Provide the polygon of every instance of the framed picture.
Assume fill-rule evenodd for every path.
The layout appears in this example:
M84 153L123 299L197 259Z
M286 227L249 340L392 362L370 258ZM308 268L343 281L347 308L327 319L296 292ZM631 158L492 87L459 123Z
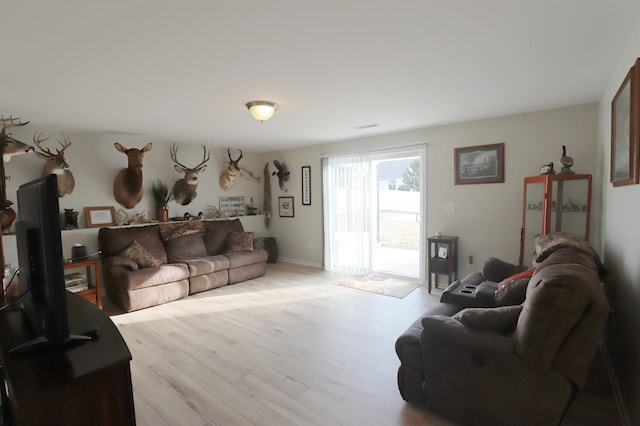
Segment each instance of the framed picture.
M115 208L112 206L104 206L100 207L85 207L84 210L87 223L87 227L100 227L111 226L115 225Z
M504 142L497 144L492 144L459 148L454 148L454 160L455 184L501 183L505 181L504 174Z
M446 259L448 254L448 249L445 247L439 247L438 254L438 258L442 259Z
M640 125L638 121L640 117L640 102L639 89L640 57L629 71L613 99L611 107L611 167L610 180L614 187L639 183L639 176L638 164L640 157Z
M278 197L279 213L279 217L294 217L294 197L290 196L285 197Z
M311 189L310 187L311 183L310 170L310 166L304 166L300 169L302 169L302 205L311 205Z
M223 217L227 217L244 216L246 213L245 196L225 196L223 197L219 197L220 209L220 215Z

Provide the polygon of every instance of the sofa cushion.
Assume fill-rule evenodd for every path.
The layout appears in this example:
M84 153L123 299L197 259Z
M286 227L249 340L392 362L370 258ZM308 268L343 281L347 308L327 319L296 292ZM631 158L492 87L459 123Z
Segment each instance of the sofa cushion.
M509 263L498 258L492 257L483 264L482 273L486 280L495 282L499 282L508 277L523 271L527 268L525 267Z
M165 241L165 247L167 258L169 263L182 262L191 259L203 257L207 255L207 252L203 236L201 235L185 235L187 236L178 237Z
M225 253L230 253L240 251L253 251L253 246L254 232L238 232L230 231L228 236L227 245Z
M178 263L173 264L165 264L155 267L145 268L134 271L130 271L125 274L120 275L120 279L121 285L124 289L129 291L144 288L159 286L170 283L188 279L189 275L189 270L186 264Z
M589 255L597 268L598 273L600 277L604 277L607 273L606 269L602 263L597 253L587 241L575 235L562 232L555 232L544 235L540 235L535 238L535 252L533 261L534 267L543 261L557 250L562 249L573 249L579 252Z
M228 258L230 262L229 268L232 269L257 263L266 262L268 255L267 251L264 249L258 249L260 250L248 251L241 251L237 252L227 253L224 256Z
M158 266L163 263L154 256L139 243L135 239L127 248L120 253L120 257L125 257L133 260L141 268L146 268Z
M102 257L105 258L119 255L124 250L135 240L153 255L163 263L167 263L167 258L163 243L160 237L158 224L153 225L137 226L122 228L100 228L99 233L99 247L102 252Z
M203 221L206 230L205 239L205 243L207 250L207 254L210 256L223 253L226 249L228 235L230 231L239 232L244 232L243 226L239 219L234 219L232 220L221 220Z
M221 255L215 256L208 256L185 261L189 269L190 275L192 277L198 276L229 269L230 263L229 259L225 256Z
M203 222L199 221L184 221L186 222L166 223L159 225L160 236L164 242L187 236L192 236L197 235L201 236L205 234L205 226Z
M519 318L515 336L517 353L527 363L538 366L542 369L549 369L556 358L560 349L565 343L576 326L582 319L593 300L594 288L600 285L596 267L588 254L571 249L559 249L539 264L528 286L523 310ZM569 375L569 368L563 367L563 373ZM596 336L595 330L590 329L591 336ZM580 382L572 377L573 381Z

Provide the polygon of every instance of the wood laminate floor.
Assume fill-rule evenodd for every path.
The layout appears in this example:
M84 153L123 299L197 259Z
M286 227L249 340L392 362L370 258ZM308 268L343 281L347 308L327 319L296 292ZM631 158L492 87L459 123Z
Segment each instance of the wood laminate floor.
M450 423L402 400L397 389L396 374L399 363L394 350L395 339L428 307L438 302L441 289L429 294L424 286L401 299L369 293L330 284L343 276L316 268L284 263L268 264L267 274L260 278L198 294L181 300L131 313L121 314L106 298L105 308L121 332L133 355L131 366L137 422L142 425L446 425ZM583 423L579 403L571 412L565 424L620 424L615 414L598 407L599 403L589 399L585 405L592 411L585 414L588 419L598 419L598 423Z

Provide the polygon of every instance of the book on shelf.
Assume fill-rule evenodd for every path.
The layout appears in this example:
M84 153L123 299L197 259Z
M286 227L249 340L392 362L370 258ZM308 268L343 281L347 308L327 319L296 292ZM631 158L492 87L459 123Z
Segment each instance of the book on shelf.
M75 293L86 290L87 290L91 287L87 284L86 283L82 284L79 284L66 287L66 290L70 292Z
M81 273L73 273L65 275L65 287L68 287L80 284L86 284L88 283L87 278L87 276Z

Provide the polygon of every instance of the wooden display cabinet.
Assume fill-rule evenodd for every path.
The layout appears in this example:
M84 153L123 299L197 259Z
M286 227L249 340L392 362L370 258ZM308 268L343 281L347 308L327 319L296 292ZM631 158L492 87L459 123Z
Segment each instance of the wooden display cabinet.
M535 251L535 237L550 232L565 232L573 234L588 240L589 236L592 182L592 176L587 174L554 174L529 177L524 178L524 194L523 198L521 238L519 264L523 265Z

